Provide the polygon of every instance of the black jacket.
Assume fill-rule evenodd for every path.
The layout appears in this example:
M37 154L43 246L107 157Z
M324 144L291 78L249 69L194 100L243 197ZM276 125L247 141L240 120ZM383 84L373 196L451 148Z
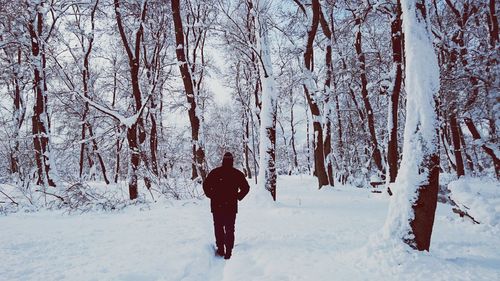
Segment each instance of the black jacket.
M237 200L241 200L246 196L249 191L249 185L243 173L235 168L226 166L222 166L214 169L211 171L203 183L203 188L206 196L211 199L211 211L212 213L221 211L227 213L237 213Z

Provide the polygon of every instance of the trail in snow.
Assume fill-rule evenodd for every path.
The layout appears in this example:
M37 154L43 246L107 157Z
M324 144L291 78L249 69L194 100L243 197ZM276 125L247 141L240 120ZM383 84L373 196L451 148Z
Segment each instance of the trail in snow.
M373 194L368 190L349 187L338 187L318 191L312 176L280 177L278 184L278 203L271 208L254 205L251 199L241 201L236 223L236 245L231 259L227 261L214 256L212 218L207 200L159 202L150 206L130 207L119 213L91 213L80 215L62 215L56 212L42 212L31 214L14 214L0 218L0 257L0 280L252 280L500 280L500 245L498 228L471 224L458 218L447 206L439 204L430 253L407 252L405 248L378 246L377 237L387 215L388 199L384 194Z

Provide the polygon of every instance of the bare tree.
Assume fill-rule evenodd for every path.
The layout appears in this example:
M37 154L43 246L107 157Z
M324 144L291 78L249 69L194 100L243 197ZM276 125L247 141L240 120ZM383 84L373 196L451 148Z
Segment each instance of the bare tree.
M22 168L19 162L20 146L20 141L19 141L21 128L25 120L26 110L26 99L24 95L24 91L27 83L23 79L23 74L25 66L23 50L19 45L14 45L12 46L6 46L2 49L5 55L5 59L8 64L7 70L6 72L8 76L9 93L12 97L13 105L12 117L13 121L11 141L9 148L10 165L9 172L13 175L19 174ZM4 30L9 33L13 31L11 26L12 22L6 22L4 26ZM4 40L1 35L0 34L0 41Z
M187 101L189 105L188 113L191 126L192 149L193 155L193 162L192 177L193 179L199 176L204 180L207 174L205 164L205 153L201 142L200 141L200 116L198 115L197 104L197 96L198 92L193 79L193 67L195 67L195 63L190 64L188 60L187 51L187 45L190 39L185 36L183 25L183 22L181 14L180 0L171 0L174 27L175 31L176 53L177 59L179 63L179 69L181 74ZM198 85L202 82L198 81Z
M366 63L365 54L363 50L361 26L368 11L368 9L360 10L356 9L353 13L355 25L355 48L358 61L361 83L361 93L366 115L367 124L372 144L372 155L374 163L378 171L379 175L383 175L385 173L382 162L382 158L375 129L374 113L373 108L368 95L368 85Z
M97 0L89 5L90 13L90 30L87 34L83 25L82 13L78 5L73 6L73 11L75 19L75 24L78 31L76 35L80 44L81 50L83 54L83 59L71 52L77 63L82 62L81 70L82 88L83 95L91 100L90 91L91 83L90 56L94 45L95 19L97 9L99 4L99 0ZM80 156L79 165L80 166L79 173L80 179L82 179L84 169L85 155L89 160L89 170L92 171L95 164L94 157L98 159L101 169L104 181L108 184L110 183L106 171L106 166L100 152L99 153L98 145L93 132L92 125L88 120L90 108L88 102L84 102L84 106L81 118L82 122L81 135ZM87 147L87 132L92 145L91 150Z
M318 184L319 188L329 184L328 176L326 172L325 164L324 141L323 127L321 122L322 114L321 115L319 100L317 96L317 91L312 77L314 69L314 50L313 45L319 25L321 10L321 6L318 0L313 0L311 5L312 13L310 17L311 25L308 30L306 45L303 56L304 57L305 75L305 80L303 85L304 91L309 107L312 116L314 136L314 161L315 165L314 172L318 180ZM300 2L296 2L301 7L305 10Z
M31 48L31 59L30 64L33 65L33 88L35 95L35 101L33 109L32 124L32 130L35 153L35 158L37 166L37 184L47 186L56 186L54 178L55 168L53 163L50 136L50 123L47 108L48 97L47 93L46 68L47 63L46 48L47 42L51 36L57 21L58 17L52 12L51 25L47 25L46 19L48 11L54 8L44 1L38 3L26 2L26 9L30 14L27 23L27 28L30 36Z

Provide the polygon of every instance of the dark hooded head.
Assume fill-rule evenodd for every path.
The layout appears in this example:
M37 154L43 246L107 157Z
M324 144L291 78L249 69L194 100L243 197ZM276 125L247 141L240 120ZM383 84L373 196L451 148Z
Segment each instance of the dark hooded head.
M226 152L223 157L222 164L223 167L233 167L233 156L230 152Z

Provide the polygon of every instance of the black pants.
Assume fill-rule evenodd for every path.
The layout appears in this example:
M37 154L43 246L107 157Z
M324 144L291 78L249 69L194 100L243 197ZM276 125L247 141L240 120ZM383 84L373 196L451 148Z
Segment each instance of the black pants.
M222 249L225 245L225 252L231 252L234 245L234 237L235 223L236 213L215 212L213 213L214 225L214 231L216 240L216 244L217 248L221 248Z

